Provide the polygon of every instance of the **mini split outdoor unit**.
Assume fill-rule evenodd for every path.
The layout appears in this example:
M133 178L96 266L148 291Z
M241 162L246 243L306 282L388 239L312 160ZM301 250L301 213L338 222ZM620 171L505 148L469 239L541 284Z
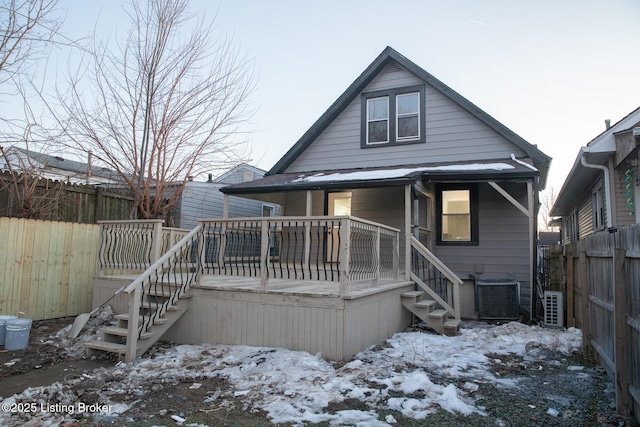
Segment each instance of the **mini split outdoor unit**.
M544 325L547 326L563 327L563 296L562 292L556 291L544 291L544 298L543 302L544 306Z
M481 320L515 320L519 318L520 296L520 287L519 282L509 279L494 279L492 280L484 280L476 282L476 298L478 310L478 318Z

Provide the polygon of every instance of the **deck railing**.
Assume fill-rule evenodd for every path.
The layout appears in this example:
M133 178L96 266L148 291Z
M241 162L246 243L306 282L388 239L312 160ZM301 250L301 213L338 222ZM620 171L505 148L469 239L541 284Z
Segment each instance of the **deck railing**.
M411 236L411 277L430 297L436 301L438 305L449 312L456 320L460 320L460 296L459 287L463 282L416 238Z
M137 340L157 321L169 310L173 308L181 297L197 282L202 270L202 265L200 264L202 248L202 226L198 226L188 233L157 260L139 276L125 289L124 293L129 295L129 307L126 360L131 361L135 359L137 350Z
M187 234L190 230L162 227L164 221L160 219L142 220L99 221L100 229L100 244L98 258L98 275L102 274L104 270L121 271L143 271L151 265Z
M267 289L269 278L339 282L343 294L349 283L370 280L375 284L379 278L396 278L398 274L399 258L399 230L354 217L341 216L337 217L276 217L202 220L205 243L202 262L205 274L259 277L262 288Z

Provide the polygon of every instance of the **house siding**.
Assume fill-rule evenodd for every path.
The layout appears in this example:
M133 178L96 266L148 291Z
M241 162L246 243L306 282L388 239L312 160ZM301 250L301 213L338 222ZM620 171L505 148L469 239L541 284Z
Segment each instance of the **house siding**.
M626 177L625 173L626 171L626 163L624 163L614 170L614 179L615 193L614 195L616 218L614 225L619 226L626 226L635 224L635 216L630 213L627 202L627 191L625 179ZM633 182L631 188L631 196L633 199L635 190ZM639 208L637 200L635 204L635 209ZM631 181L635 182L635 179Z
M509 158L512 152L519 157L526 156L523 152L503 138L476 118L430 86L425 84L424 114L426 122L426 143L384 146L362 149L360 136L361 126L361 99L357 96L346 108L286 170L286 172L303 172L347 168L370 167L424 163L467 161L478 159L478 153L482 153L482 159L500 159ZM425 83L411 73L391 63L366 87L364 92L383 90Z
M204 183L189 183L185 188L181 197L181 203L180 216L176 222L176 226L181 228L190 229L194 228L198 223L198 219L217 218L223 217L224 201L224 194L218 190L223 186L218 184ZM261 201L231 196L229 198L229 217L260 217L262 214L262 204L269 204ZM275 207L275 215L280 215L280 206L270 204Z
M520 283L521 301L521 306L528 308L530 303L530 285L531 263L529 247L528 217L519 210L487 184L479 184L479 246L436 246L436 254L460 279L467 280L473 277L477 280L502 279L510 278L510 272L513 272L514 278ZM504 183L499 184L526 208L527 205L527 192L524 184L509 184ZM477 270L484 271L478 274Z

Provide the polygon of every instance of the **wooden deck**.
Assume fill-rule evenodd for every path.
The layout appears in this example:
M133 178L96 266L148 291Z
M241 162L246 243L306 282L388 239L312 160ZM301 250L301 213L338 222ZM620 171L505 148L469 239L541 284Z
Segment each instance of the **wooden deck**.
M390 280L379 280L377 287L370 282L351 283L345 295L339 295L339 283L296 280L270 279L267 290L260 288L260 278L254 278L204 275L197 286L191 287L192 298L181 300L180 304L187 304L187 311L164 336L163 340L172 341L178 344L190 344L205 343L270 347L280 347L317 353L330 360L346 360L370 346L378 344L395 333L403 330L410 324L411 315L401 304L401 293L414 289L414 282L394 282ZM96 279L94 306L99 305L121 286L133 280L136 276L110 276ZM127 300L119 295L114 301L114 311L121 313L127 311Z

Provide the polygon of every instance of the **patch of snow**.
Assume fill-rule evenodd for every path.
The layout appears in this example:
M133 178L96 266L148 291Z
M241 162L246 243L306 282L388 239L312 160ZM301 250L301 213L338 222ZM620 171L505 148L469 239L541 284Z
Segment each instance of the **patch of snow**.
M111 405L110 415L123 414L131 405L113 403L112 398L122 401L122 393L142 401L151 383L176 382L185 378L224 378L233 387L223 395L212 390L206 401L213 401L234 395L250 408L265 411L272 422L296 425L325 422L334 425L388 426L397 422L391 415L379 421L379 410L396 410L408 418L423 419L441 409L464 415L475 413L483 415L483 408L475 406L471 394L478 389L478 384L489 382L499 386L515 387L517 381L503 379L490 371L493 355L513 355L535 357L526 348L542 348L567 354L581 347L581 332L573 327L565 330L549 329L512 322L499 326L463 329L455 338L417 332L397 333L387 340L387 346L371 348L356 355L352 361L343 365L335 364L322 359L321 355L283 349L241 346L209 345L183 345L168 349L152 359L141 358L132 363L121 363L109 369L98 369L88 378L82 376L44 387L32 388L6 399L3 403L27 402L77 403L79 399L70 386L85 380L109 385L98 392L99 404ZM368 410L338 410L333 413L327 411L328 405L344 402L349 399L359 400ZM5 412L0 414L0 426L20 425L26 420ZM43 425L66 414L37 414ZM461 390L455 383L464 385Z
M472 163L474 164L450 165L445 165L429 167L405 168L363 171L357 171L341 173L332 173L328 174L320 173L308 176L301 175L296 179L291 183L304 182L316 182L339 181L388 179L404 177L411 174L423 172L453 172L476 171L496 171L514 169L514 166L506 163Z

